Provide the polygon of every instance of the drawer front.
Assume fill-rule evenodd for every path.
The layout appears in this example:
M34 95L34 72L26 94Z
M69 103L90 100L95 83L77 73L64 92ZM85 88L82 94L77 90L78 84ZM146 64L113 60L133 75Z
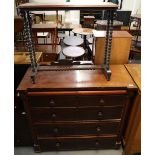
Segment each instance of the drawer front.
M119 121L115 122L117 121L113 122L107 122L93 123L89 122L81 123L71 123L73 124L66 123L60 124L56 123L50 124L39 124L34 127L37 134L37 135L42 137L43 136L47 137L50 136L58 136L75 135L92 135L109 134L117 134L118 132L120 122Z
M71 95L64 96L66 95L45 95L41 96L37 95L39 96L29 96L29 102L32 107L69 107L86 106L108 106L123 105L127 100L127 96L125 95L91 95L83 95L79 96Z
M115 119L119 119L121 118L122 110L123 108L121 106L117 106L115 107L91 107L79 108L77 109L78 117L79 120L100 120Z
M78 99L78 106L111 106L122 105L127 102L127 95L90 95L92 96L86 95L82 95L84 96L79 96Z
M122 108L121 106L117 106L115 107L93 107L75 108L33 108L31 112L32 116L32 119L35 121L66 121L83 120L99 120L116 119L120 119L121 117L122 112Z
M58 121L65 120L72 121L77 119L76 112L76 108L54 108L56 109L52 108L32 108L31 113L33 122L34 121Z
M48 96L29 96L29 102L31 107L76 107L77 105L77 103L76 96L63 96L65 95L58 96L50 95L52 96L48 95L50 96L46 95Z
M41 151L54 150L66 150L83 149L110 149L115 148L116 141L116 137L101 137L103 138L98 137L92 138L94 137L87 138L89 137L84 138L86 137L80 138L73 137L71 138L67 138L53 139L55 138L49 139L38 139L38 143L40 144Z

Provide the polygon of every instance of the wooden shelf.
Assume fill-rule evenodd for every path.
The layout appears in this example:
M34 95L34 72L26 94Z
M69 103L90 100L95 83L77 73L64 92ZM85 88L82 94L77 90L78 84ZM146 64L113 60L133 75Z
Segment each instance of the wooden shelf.
M35 10L35 11L42 10L76 10L89 9L89 10L91 9L104 10L102 9L107 10L113 10L111 9L116 10L118 7L119 6L110 2L102 2L95 4L97 3L91 3L87 4L89 3L69 2L64 3L60 2L62 3L27 3L19 5L18 8L21 9L32 11Z

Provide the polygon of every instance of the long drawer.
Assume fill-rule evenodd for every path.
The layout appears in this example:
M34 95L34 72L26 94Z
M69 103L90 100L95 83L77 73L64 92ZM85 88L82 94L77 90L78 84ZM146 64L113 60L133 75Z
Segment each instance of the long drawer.
M67 121L84 120L100 120L115 119L119 119L121 118L122 110L123 109L122 106L116 106L114 107L89 107L71 108L32 108L31 111L32 118L33 122L38 121Z
M116 137L114 136L112 137L80 137L82 138L76 137L72 137L54 138L38 138L38 142L40 146L41 151L56 150L64 150L81 149L109 149L116 148Z
M58 136L75 135L92 135L109 134L118 134L118 130L120 126L120 121L110 121L112 122L105 121L102 121L98 122L83 122L77 123L79 122L69 123L50 123L52 124L45 123L35 124L34 127L35 131L38 136L43 136L47 137L54 136Z
M55 95L47 95L41 94L43 95L38 96L40 95L35 96L31 95L28 96L29 102L31 107L70 107L87 106L108 106L123 105L128 100L127 95L91 95Z

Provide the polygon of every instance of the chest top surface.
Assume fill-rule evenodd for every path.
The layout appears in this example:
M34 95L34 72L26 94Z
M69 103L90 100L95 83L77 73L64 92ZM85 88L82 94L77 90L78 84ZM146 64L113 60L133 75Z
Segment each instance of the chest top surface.
M38 89L43 90L41 89L54 90L89 90L116 89L120 89L124 88L131 89L136 89L137 87L128 72L124 66L125 65L111 65L111 69L112 73L110 81L107 81L103 72L104 71L99 69L97 70L64 70L66 69L59 71L50 71L47 69L51 67L46 67L46 71L38 71L36 78L36 83L32 84L30 77L31 73L31 68L29 68L21 82L17 90L20 92L22 91L26 91L28 89ZM39 68L43 68L45 67L41 67Z

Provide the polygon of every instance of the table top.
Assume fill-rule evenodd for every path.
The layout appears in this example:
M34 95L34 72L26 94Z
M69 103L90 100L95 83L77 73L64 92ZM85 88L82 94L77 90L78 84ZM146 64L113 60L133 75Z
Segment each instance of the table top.
M96 9L100 10L107 9L111 9L116 10L118 7L119 6L115 4L110 2L99 2L97 3L89 1L89 5L87 2L83 1L84 2L65 2L57 3L59 2L47 3L25 3L18 6L19 9L30 10L28 11L38 10L36 11L43 10L75 10L90 9L88 10L92 9Z
M83 43L83 39L81 37L73 36L67 36L69 37L65 37L63 41L66 45L73 46L77 46L82 44Z
M40 29L38 30L43 29L50 30L52 28L57 28L59 30L71 30L75 28L80 28L81 26L81 24L76 24L66 23L62 24L58 23L58 24L55 22L48 22L48 23L34 24L32 26L33 31L35 28L35 30Z
M91 71L91 67L95 65L73 65L68 68L77 67L89 68L90 69L82 70L67 70L67 66L40 66L37 73L36 82L37 83L33 84L32 83L30 79L31 72L31 68L28 69L18 88L18 91L23 92L24 92L29 88L35 89L40 91L44 90L46 91L55 90L70 90L74 91L74 90L78 91L83 90L95 90L93 91L100 90L105 90L128 89L126 90L131 89L137 90L137 86L129 74L124 65L111 65L110 68L112 72L111 79L110 81L107 81L104 75L104 73L102 69L92 69ZM51 68L55 68L58 69L54 71L50 71ZM41 69L43 70L45 71L41 71Z
M74 46L67 46L69 47L65 47L63 50L63 53L65 56L74 58L82 56L85 52L85 51L82 47Z
M56 23L54 23L48 24L50 23L46 24L42 23L43 24L34 24L32 25L32 29L47 29L56 28L57 27Z
M140 91L141 91L141 64L125 64L125 66L131 76L137 85Z
M93 29L87 28L76 28L72 30L72 32L77 34L84 35L92 35L93 33Z
M29 52L14 52L14 64L30 64L31 63L30 59ZM35 52L36 56L36 62L40 62L39 61L42 55L42 52Z

